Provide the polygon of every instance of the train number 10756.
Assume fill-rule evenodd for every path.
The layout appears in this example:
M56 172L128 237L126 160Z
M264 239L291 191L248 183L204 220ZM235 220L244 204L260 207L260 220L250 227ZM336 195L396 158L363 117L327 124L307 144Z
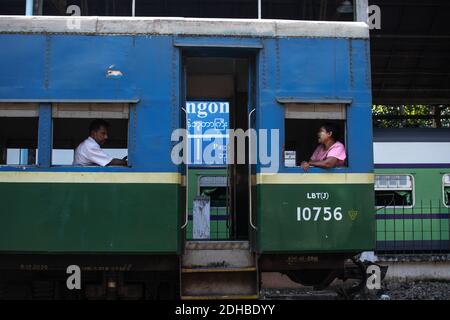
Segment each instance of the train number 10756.
M318 221L320 220L329 221L333 220L338 221L342 220L343 217L342 212L342 208L340 207L333 208L329 207L311 207L313 208L307 207L297 207L297 221Z

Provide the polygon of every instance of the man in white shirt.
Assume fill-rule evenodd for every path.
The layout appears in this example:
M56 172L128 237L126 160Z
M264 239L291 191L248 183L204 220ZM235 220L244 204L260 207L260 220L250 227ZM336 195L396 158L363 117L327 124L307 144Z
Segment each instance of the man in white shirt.
M105 120L97 119L90 124L89 128L90 136L78 145L75 151L73 164L76 165L86 166L93 165L105 166L112 165L127 166L127 160L123 159L114 159L103 151L101 147L106 141L108 138L108 130L109 124Z

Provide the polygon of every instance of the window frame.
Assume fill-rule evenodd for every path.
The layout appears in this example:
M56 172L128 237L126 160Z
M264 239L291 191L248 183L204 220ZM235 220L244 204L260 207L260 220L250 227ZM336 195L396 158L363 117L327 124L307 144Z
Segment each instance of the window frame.
M49 168L75 169L77 171L81 168L89 169L85 171L97 170L104 171L115 171L119 169L127 170L132 168L132 163L130 159L130 143L132 140L131 133L132 135L130 122L132 118L131 114L135 112L136 103L128 101L110 101L106 102L84 101L70 103L58 102L50 103L50 129L51 133L50 137L49 146L49 164L44 167ZM59 112L67 112L67 111L57 109L62 105L68 105L72 104L79 104L86 105L86 107L94 105L105 105L112 104L110 105L119 104L126 105L127 109L127 118L116 118L119 120L127 120L127 156L128 166L104 166L104 167L96 165L83 166L77 165L57 165L52 164L53 159L52 159L54 135L53 133L54 127L54 119L81 119L78 117L53 117ZM84 119L94 119L97 117L86 117ZM109 117L104 119L110 119ZM82 112L87 112L83 110Z
M129 172L133 171L133 160L135 156L135 148L137 112L136 111L141 99L111 100L57 100L52 99L48 100L32 100L25 102L18 100L9 100L1 103L33 104L37 105L38 130L37 135L37 163L33 165L18 165L0 164L0 171L16 171L19 169L36 172ZM85 166L59 165L53 166L51 163L51 155L53 147L53 125L52 106L57 103L90 104L127 104L129 112L128 115L128 128L127 132L128 136L127 142L128 156L128 166L107 166L103 167L99 166Z
M441 181L442 193L442 199L444 207L449 208L450 208L450 201L449 204L446 204L445 197L446 196L445 191L446 184L445 179L447 177L449 177L449 182L450 180L450 173L445 173L447 174L443 174ZM449 188L450 186L450 182L448 186Z
M40 109L40 104L35 102L16 102L2 102L0 103L0 117L5 118L33 118L37 120L36 155L35 163L31 164L10 164L6 163L4 164L0 163L0 168L35 168L39 167L39 159L38 161L39 153L39 129L40 125L39 121ZM1 114L5 114L12 113L19 113L16 115L1 115ZM6 152L5 157L7 157L7 152L8 148L5 148ZM14 149L23 149L21 148L11 148Z
M285 166L285 160L286 128L286 120L301 120L305 121L310 120L319 120L332 122L337 121L344 121L344 132L342 133L346 154L345 166L335 167L327 170L345 170L350 168L350 164L348 142L348 110L352 104L352 100L322 101L317 101L301 100L293 99L277 98L278 103L282 104L284 110L283 113L283 133L284 139L281 152L282 161L281 165L284 170L301 169L301 166ZM320 107L336 105L337 106L342 106L343 112L343 119L331 118L301 118L287 117L288 109L291 106L296 104L300 105L302 104L306 106L318 106ZM316 170L326 170L321 168L315 167L311 167L311 169ZM298 156L296 153L296 162ZM304 111L307 112L315 112L313 111ZM317 111L322 113L325 111Z
M222 177L226 179L224 180L227 180L227 176L226 175L212 174L202 174L197 177L197 196L200 196L200 193L201 187L209 187L206 185L201 185L201 178L208 177ZM218 208L227 209L228 207L229 206L219 207L212 207L211 205L211 208ZM228 186L228 182L225 182L227 183L223 186L216 186L219 187L223 187L227 188ZM226 195L229 197L229 194ZM211 187L213 187L212 185Z
M415 179L413 174L405 173L396 174L382 173L377 173L375 174L374 185L374 190L375 198L376 198L376 191L377 193L376 186L376 177L379 176L409 176L411 179L411 186L412 204L407 206L378 206L374 206L378 209L383 208L389 209L400 208L411 209L416 206L415 205L416 200L415 193L416 188L415 187ZM401 191L404 189L399 189L395 191ZM383 190L379 190L377 191L381 191ZM375 199L375 203L376 203L376 199Z

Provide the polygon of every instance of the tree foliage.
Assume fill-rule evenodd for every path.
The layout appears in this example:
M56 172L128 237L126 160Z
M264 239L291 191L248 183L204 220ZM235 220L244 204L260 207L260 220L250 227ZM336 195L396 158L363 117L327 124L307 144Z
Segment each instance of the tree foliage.
M373 119L373 126L376 128L391 128L414 127L427 127L431 128L450 127L450 106L446 105L373 105L372 109Z

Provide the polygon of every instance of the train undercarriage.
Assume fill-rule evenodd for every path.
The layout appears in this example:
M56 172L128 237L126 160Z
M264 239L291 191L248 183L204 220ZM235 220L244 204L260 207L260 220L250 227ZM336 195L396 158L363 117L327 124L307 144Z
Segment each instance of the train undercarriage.
M248 249L248 242L244 241L191 241L186 243L186 249L181 258L177 256L111 255L18 255L3 255L0 276L0 300L16 299L35 300L166 300L179 299L188 300L211 299L258 299L261 286L261 272L279 272L286 275L293 281L317 291L327 289L334 280L354 280L351 286L341 286L336 290L339 298L350 299L365 289L367 278L367 267L373 263L360 261L348 255L336 254L322 254L262 255L258 257ZM74 273L69 271L68 267L73 265L75 260L80 269L79 287L72 287ZM382 279L386 272L386 268L382 268Z

